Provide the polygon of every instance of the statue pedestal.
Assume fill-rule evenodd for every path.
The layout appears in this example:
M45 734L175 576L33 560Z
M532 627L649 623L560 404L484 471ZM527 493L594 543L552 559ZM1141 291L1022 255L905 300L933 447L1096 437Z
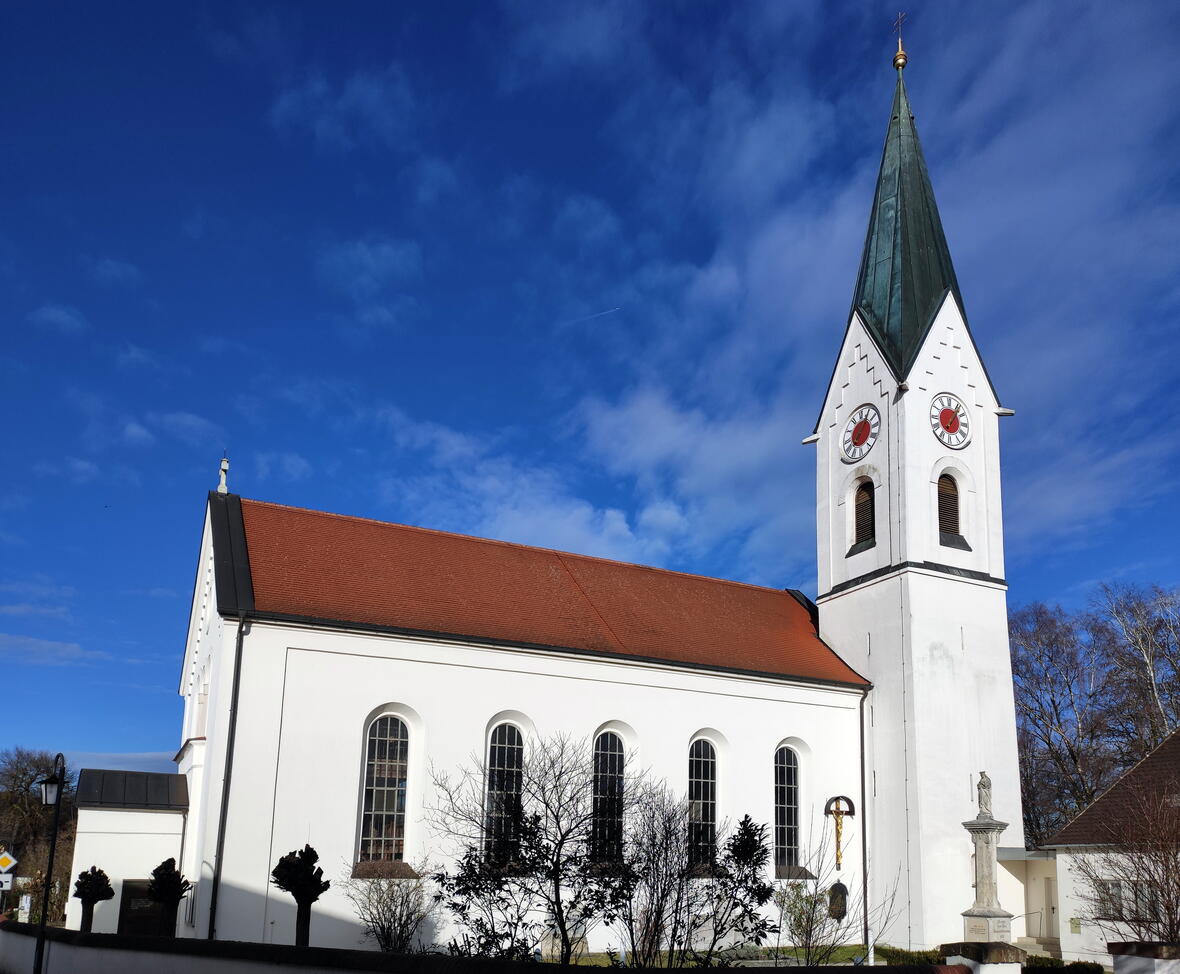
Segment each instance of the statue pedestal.
M996 820L982 810L977 818L962 824L970 832L975 849L975 902L971 908L963 912L964 922L964 941L979 943L1012 943L1011 923L1012 915L1001 907L998 900L998 858L998 837L1007 827L1007 823Z
M1012 943L1011 914L1005 914L997 916L975 916L964 913L964 941L976 943Z
M1001 942L963 942L952 944L944 944L940 948L948 965L965 965L975 974L1020 974L1023 965L1027 959L1026 952L1007 943Z

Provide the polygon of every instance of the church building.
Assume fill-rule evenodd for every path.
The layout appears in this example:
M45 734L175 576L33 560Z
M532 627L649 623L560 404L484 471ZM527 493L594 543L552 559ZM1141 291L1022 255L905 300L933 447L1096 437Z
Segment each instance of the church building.
M990 775L1005 848L1024 849L1004 573L999 424L1006 415L971 334L902 75L906 57L898 45L896 87L850 315L832 326L834 368L807 443L816 453L817 596L765 587L239 497L222 481L207 500L179 690L185 702L174 776L83 770L74 873L97 864L110 873L117 897L95 911L95 931L131 930L149 871L168 854L195 886L178 919L178 936L292 944L295 903L268 881L277 859L310 841L332 881L379 861L404 871L439 854L425 814L434 801L432 771L519 762L529 740L566 734L605 754L620 755L692 800L694 820L713 831L748 814L771 827L775 878L808 880L805 854L814 842L831 841L830 800L841 796L856 812L842 821L843 882L875 905L894 897L893 921L881 941L917 950L963 939L963 912L973 900L972 842L962 823L973 816L980 771ZM312 945L357 948L362 930L336 883L314 907ZM999 900L1013 915L1012 936L1025 934L1021 861L1000 870ZM618 935L600 927L591 949L619 944Z

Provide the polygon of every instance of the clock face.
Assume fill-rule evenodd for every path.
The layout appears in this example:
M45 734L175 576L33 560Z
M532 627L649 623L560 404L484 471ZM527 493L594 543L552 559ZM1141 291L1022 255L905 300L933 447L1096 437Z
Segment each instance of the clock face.
M970 417L963 403L953 395L943 393L934 397L930 406L929 419L932 431L938 440L948 447L954 449L962 449L970 442Z
M878 411L872 404L864 404L854 410L845 427L842 439L842 446L845 462L855 462L860 460L871 450L877 439L880 429L880 416Z

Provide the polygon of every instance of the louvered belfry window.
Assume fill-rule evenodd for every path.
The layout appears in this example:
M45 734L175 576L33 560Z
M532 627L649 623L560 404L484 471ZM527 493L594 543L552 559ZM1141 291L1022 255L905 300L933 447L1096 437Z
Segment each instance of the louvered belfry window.
M942 535L960 535L959 498L957 484L954 478L948 474L942 474L938 480L938 508L939 530Z
M875 524L874 491L872 482L863 482L857 488L855 494L854 512L855 524L855 537L854 544L861 544L875 541Z
M396 716L384 715L374 720L370 727L367 740L366 770L359 857L360 861L402 861L404 853L404 844L409 738L405 723Z

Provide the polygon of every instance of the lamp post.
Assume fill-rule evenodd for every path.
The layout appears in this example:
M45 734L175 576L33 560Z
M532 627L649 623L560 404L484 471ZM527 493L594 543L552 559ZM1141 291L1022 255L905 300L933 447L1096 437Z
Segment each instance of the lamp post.
M56 845L60 821L62 793L65 785L65 760L63 754L59 753L55 756L53 770L49 777L39 782L42 805L54 807L54 812L47 867L44 881L42 902L34 962L34 974L42 974L46 920L49 906L49 895L53 880L53 868Z

